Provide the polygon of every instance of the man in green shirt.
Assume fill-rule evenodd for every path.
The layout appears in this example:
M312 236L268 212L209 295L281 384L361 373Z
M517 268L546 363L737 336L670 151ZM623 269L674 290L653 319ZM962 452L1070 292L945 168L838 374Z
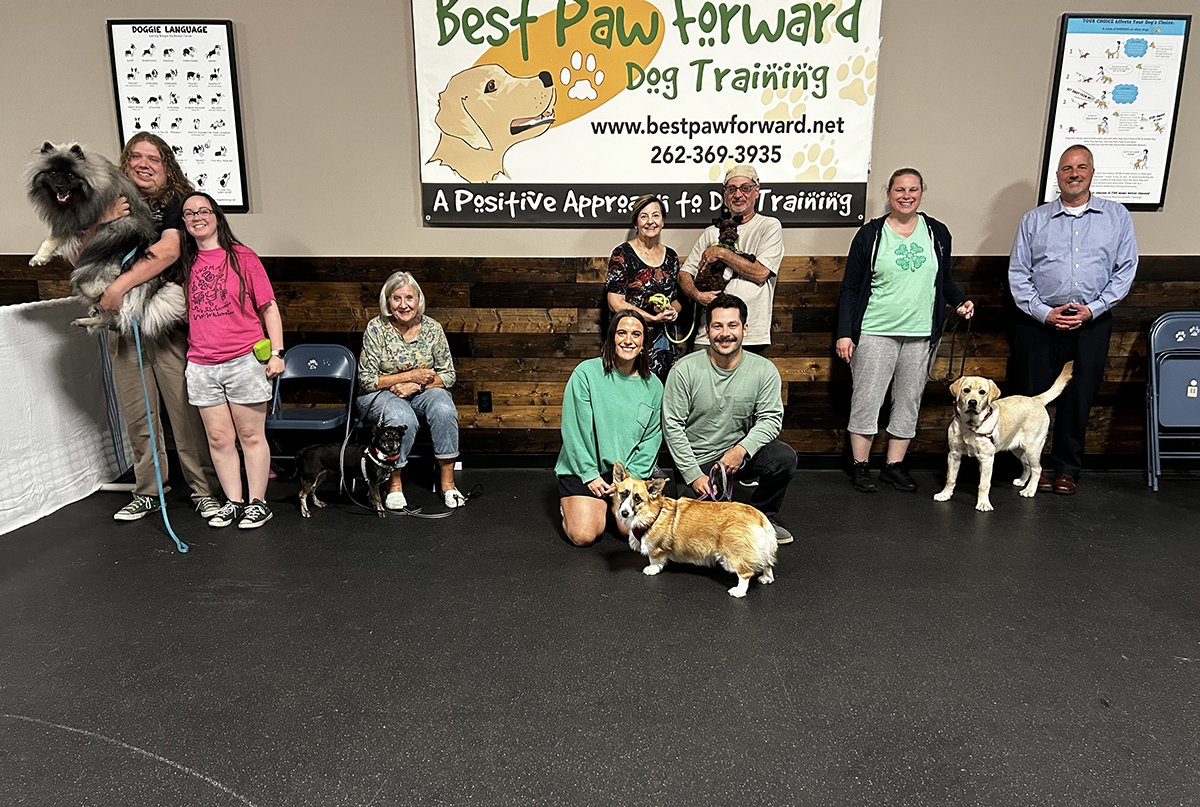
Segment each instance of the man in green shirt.
M773 521L780 544L792 541L791 533L776 522L788 485L796 471L796 452L777 438L781 430L783 413L780 375L771 360L743 350L742 342L746 334L747 305L736 296L721 293L707 305L707 334L710 345L679 360L666 380L662 403L663 434L675 464L690 489L698 496L709 490L709 471L716 462L723 466L728 476L754 485L750 503Z

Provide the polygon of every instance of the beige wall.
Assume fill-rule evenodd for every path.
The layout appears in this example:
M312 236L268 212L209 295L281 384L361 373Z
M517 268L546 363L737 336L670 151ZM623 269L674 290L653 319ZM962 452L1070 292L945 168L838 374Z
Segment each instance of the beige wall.
M411 18L405 0L359 0L338 4L310 0L194 3L134 0L8 0L0 33L0 253L32 253L45 233L23 197L22 169L35 148L45 140L77 139L116 157L117 128L105 24L106 18L234 19L252 212L233 221L238 236L263 255L395 255L566 256L607 254L624 230L428 228L420 226ZM1188 13L1198 11L1195 0L1163 0L1153 4L1091 0L1084 8L1058 0L884 0L870 214L881 211L879 185L895 166L916 165L930 185L923 208L950 225L958 254L1007 254L1018 218L1035 200L1059 15L1064 12ZM1143 254L1200 254L1194 190L1200 186L1200 81L1194 52L1181 104L1165 210L1133 214ZM785 232L787 254L844 254L854 230L844 228L791 228ZM697 231L677 229L664 237L681 252L689 249Z

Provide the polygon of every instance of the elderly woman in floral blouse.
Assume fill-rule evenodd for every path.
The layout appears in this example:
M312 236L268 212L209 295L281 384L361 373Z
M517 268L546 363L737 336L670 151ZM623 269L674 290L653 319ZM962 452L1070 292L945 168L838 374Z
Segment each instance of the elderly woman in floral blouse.
M447 507L455 508L466 504L466 497L456 488L453 471L459 452L458 414L448 389L457 379L445 332L438 322L424 315L426 298L415 279L408 272L396 272L387 279L380 293L380 316L371 320L366 327L358 367L359 396L356 403L371 424L379 421L388 426L407 426L396 471L392 473L385 505L388 509L404 509L407 503L402 490L401 469L405 466L420 425L428 425L439 467L442 496Z

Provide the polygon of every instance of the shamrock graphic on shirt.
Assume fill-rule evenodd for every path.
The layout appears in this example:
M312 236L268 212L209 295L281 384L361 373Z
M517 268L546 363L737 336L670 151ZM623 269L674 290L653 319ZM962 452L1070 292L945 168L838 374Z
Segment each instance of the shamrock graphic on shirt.
M916 244L901 244L895 249L896 261L897 265L903 270L915 272L926 262L927 258L923 253L924 251L922 247Z

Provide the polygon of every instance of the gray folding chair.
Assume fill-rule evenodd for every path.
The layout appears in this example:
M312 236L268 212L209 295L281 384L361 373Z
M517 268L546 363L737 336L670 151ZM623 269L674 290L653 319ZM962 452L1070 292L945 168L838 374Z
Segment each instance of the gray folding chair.
M1148 339L1147 412L1147 446L1148 484L1157 492L1163 459L1200 459L1200 450L1163 450L1164 441L1173 446L1183 442L1194 446L1200 439L1200 311L1178 311L1162 315L1152 324Z

